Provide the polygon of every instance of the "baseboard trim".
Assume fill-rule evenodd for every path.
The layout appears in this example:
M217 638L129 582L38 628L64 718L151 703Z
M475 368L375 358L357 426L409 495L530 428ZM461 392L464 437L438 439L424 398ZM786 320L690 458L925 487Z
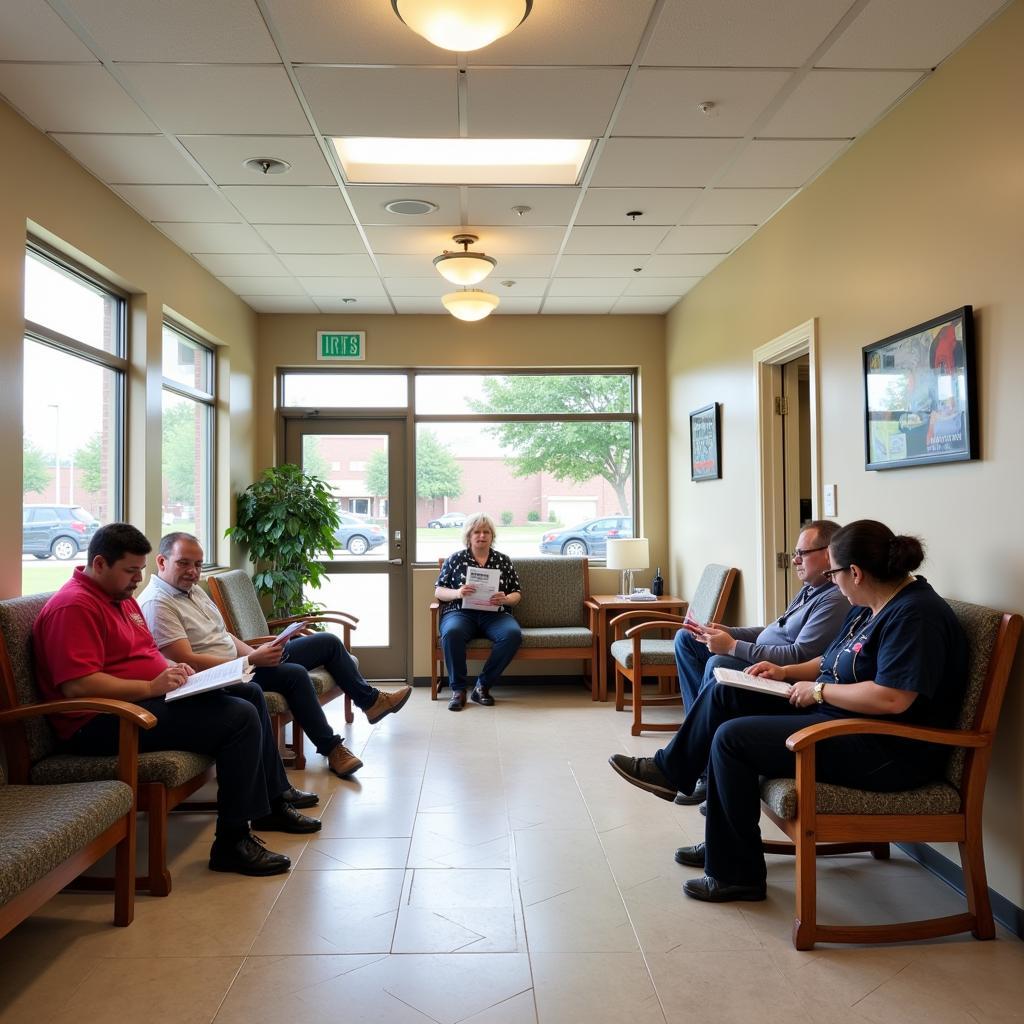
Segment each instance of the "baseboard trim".
M898 843L897 846L913 859L946 883L960 894L964 895L963 873L961 867L929 845L921 843ZM1019 938L1024 939L1024 910L1014 904L1008 899L990 888L989 893L995 920Z
M544 686L557 685L579 687L585 689L589 695L590 689L590 681L581 674L520 676L505 674L495 686L501 687L505 685L526 686L540 685ZM424 676L413 676L412 686L416 687L428 687L432 684L430 677Z

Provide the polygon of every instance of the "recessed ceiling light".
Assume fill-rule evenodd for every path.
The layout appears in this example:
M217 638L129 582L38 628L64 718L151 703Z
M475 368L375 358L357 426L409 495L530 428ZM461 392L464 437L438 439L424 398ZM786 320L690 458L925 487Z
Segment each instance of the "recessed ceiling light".
M286 161L275 158L267 157L250 158L244 161L244 166L255 173L266 175L272 175L283 174L290 170L291 165Z
M417 199L400 199L386 203L384 207L389 212L405 216L417 216L429 214L438 210L438 204L429 201Z

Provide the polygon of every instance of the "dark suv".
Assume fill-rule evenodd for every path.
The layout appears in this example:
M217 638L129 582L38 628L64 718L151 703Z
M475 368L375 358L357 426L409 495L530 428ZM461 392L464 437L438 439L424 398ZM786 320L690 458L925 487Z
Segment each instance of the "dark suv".
M23 505L23 554L31 554L40 559L54 557L65 560L73 558L81 550L85 550L100 524L98 520L82 507L77 505Z

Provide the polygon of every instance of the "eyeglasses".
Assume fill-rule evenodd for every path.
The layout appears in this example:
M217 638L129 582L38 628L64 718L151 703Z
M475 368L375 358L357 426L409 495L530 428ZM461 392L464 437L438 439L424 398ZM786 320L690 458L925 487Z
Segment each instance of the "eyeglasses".
M802 559L811 553L827 550L828 545L822 546L806 549L796 548L791 556L794 560L798 558Z
M833 581L835 576L838 574L849 570L850 566L844 566L822 571L822 575L830 581Z

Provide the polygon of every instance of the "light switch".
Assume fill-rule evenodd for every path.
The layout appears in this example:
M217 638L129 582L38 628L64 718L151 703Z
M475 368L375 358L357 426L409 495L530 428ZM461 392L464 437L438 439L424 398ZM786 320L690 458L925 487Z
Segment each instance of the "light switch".
M835 517L837 514L836 484L825 484L823 494L823 515L829 517Z

